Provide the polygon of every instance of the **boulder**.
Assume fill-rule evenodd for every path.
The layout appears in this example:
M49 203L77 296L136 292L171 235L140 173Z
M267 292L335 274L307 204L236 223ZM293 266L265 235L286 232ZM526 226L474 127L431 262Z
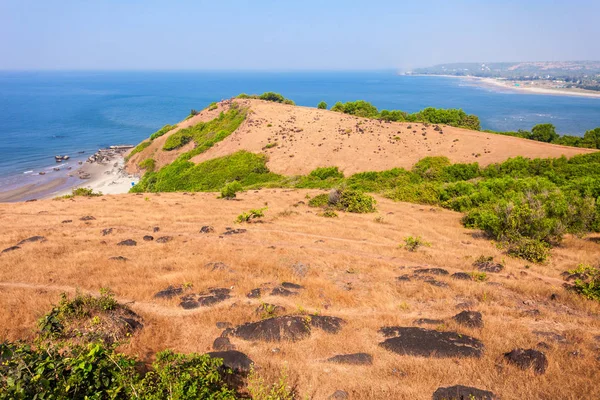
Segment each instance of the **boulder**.
M156 239L156 243L167 243L169 242L174 238L170 236L164 236L162 237L158 237L160 238Z
M435 400L496 400L497 396L492 392L462 385L456 385L449 387L439 387L434 393L432 399Z
M337 355L327 359L327 362L343 364L360 365L372 365L373 361L372 355L365 353L355 353L353 354L345 354Z
M2 253L6 253L20 249L22 247L16 246L12 246L7 248L3 250L2 249Z
M249 298L260 298L262 292L260 288L255 288L257 289L252 289L246 296Z
M82 221L88 221L95 220L96 218L92 216L85 216L79 219Z
M548 361L544 353L538 350L518 348L504 354L504 358L507 362L516 366L523 370L533 368L536 374L544 374L548 365Z
M470 281L473 279L471 274L466 273L462 272L458 272L451 275L451 278L457 280L465 280Z
M261 321L248 323L239 326L226 333L245 340L254 340L270 342L278 342L283 340L292 342L304 339L310 336L311 332L310 324L307 317L297 316L281 316L267 319Z
M445 275L449 275L449 273L447 270L440 268L421 268L414 270L415 275L416 274L425 274L440 275L444 276Z
M102 235L102 236L106 236L112 233L113 232L113 228L106 228L101 231Z
M483 323L482 315L480 312L472 311L463 311L453 317L453 320L459 324L465 326L472 328L482 328L484 324Z
M137 244L136 240L128 239L123 241L122 241L117 244L119 246L136 246Z
M237 228L239 229L234 229L226 230L226 232L223 232L222 235L229 235L242 234L247 232L247 230L242 228Z
M396 335L379 344L387 350L403 355L409 355L427 357L445 358L450 357L479 357L483 354L484 347L483 343L477 339L472 337L454 332L443 332L413 327L384 327L379 331L387 337Z
M309 315L310 319L310 325L315 328L320 329L328 333L335 334L339 332L342 328L346 321L340 318L331 316L325 316L312 314Z
M154 239L154 237L150 235L145 235L144 237L143 235L143 240L146 241L153 241Z
M214 231L214 227L210 226L202 226L200 230L200 233L205 233L205 234L209 233L213 233Z
M290 289L302 289L305 288L301 285L289 282L282 282L281 285L283 288Z
M168 286L168 287L158 292L154 295L154 298L157 298L170 299L179 295L183 293L183 289L181 286L177 287L172 286Z
M434 319L422 318L420 319L414 320L413 323L417 325L440 325L444 323L444 321L440 319Z
M27 243L42 242L46 241L46 238L42 236L34 236L23 240L18 243L17 242L17 246L20 246Z
M241 352L234 350L230 350L226 351L217 351L206 353L212 358L218 358L223 360L223 367L230 369L236 374L246 376L250 373L252 366L254 363L247 355Z
M181 297L181 301L180 306L185 309L194 309L200 307L206 307L211 306L224 301L231 298L230 293L230 289L224 288L211 288L206 292L198 294L192 294Z
M235 346L230 342L229 338L225 337L219 337L214 340L213 345L213 349L216 351L222 351L235 350Z
M281 296L285 297L294 296L299 294L295 292L287 289L283 287L279 286L280 287L276 287L271 291L270 295L275 296Z
M113 256L115 257L110 257L109 260L116 261L120 261L124 262L129 260L125 257L121 256Z
M343 390L337 390L327 399L332 400L345 400L349 398L349 396L347 392Z

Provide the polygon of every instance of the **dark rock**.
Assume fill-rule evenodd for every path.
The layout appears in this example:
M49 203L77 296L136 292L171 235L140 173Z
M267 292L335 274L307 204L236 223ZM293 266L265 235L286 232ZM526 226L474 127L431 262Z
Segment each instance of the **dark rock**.
M471 311L463 311L455 316L454 315L453 320L459 324L465 326L472 328L482 328L484 324L483 321L481 312Z
M303 289L304 287L302 285L296 284L289 282L282 282L281 285L283 288L290 289Z
M282 287L276 287L271 291L270 295L275 296L281 296L285 297L294 296L298 294L298 293L291 291Z
M123 241L122 241L117 244L119 246L136 246L137 244L136 240L128 239Z
M156 243L167 243L169 242L174 238L170 236L164 236L162 237L158 237L160 238L156 239Z
M25 201L26 203L31 202L35 202L38 200L36 199L30 199Z
M373 361L372 355L365 353L356 353L350 354L337 355L327 359L327 362L337 363L341 364L364 365L372 365Z
M310 336L311 331L309 322L307 317L295 316L282 316L266 319L261 321L243 324L231 330L228 334L247 340L256 340L270 342L278 342L283 340L292 341L296 341L304 339Z
M329 398L329 400L345 400L349 398L348 394L346 391L340 390L336 390Z
M423 282L425 282L433 286L444 288L450 287L449 286L447 283L433 279L427 279Z
M471 387L460 385L449 387L439 387L434 393L432 399L435 400L496 400L497 396L492 392Z
M218 358L223 360L223 367L230 369L236 374L246 376L250 373L252 366L255 363L245 354L235 350L231 350L227 351L218 351L206 353L212 358Z
M395 279L398 281L411 281L411 277L410 276L405 274L405 275L400 276Z
M143 240L146 241L153 241L154 239L154 237L150 235L145 235L144 237L143 235Z
M403 355L407 355L442 358L449 357L479 357L483 354L484 345L479 340L469 336L459 334L455 332L443 332L413 327L385 327L380 330L385 336L398 335L384 341L379 345L388 350Z
M328 333L336 334L340 331L345 323L343 319L336 317L311 314L310 317L310 323L312 327L320 329Z
M129 260L125 257L121 256L117 256L113 257L110 257L109 260L118 261L127 261Z
M183 293L183 287L179 286L180 287L168 286L167 288L162 290L158 292L154 295L154 298L159 298L170 299L179 295Z
M219 321L220 322L216 322L216 327L219 329L224 329L229 328L233 325L229 322L225 322Z
M470 274L462 272L458 272L451 275L452 280L453 279L460 280L468 280L468 281L472 280L472 276Z
M477 267L479 271L493 273L497 273L501 272L504 268L503 264L495 263L492 261L488 261L484 262L477 262L473 265Z
M202 226L200 230L200 233L212 233L214 232L214 228L211 226Z
M230 293L230 289L224 288L212 288L205 292L198 294L192 294L181 297L181 301L180 306L185 309L194 309L200 307L207 307L224 301L231 298Z
M23 240L18 243L17 242L17 246L20 246L27 243L42 242L46 241L46 238L42 236L34 236Z
M158 226L154 226L156 227L153 227L153 232L155 233L160 231L160 228Z
M540 349L544 350L548 350L551 349L551 346L545 342L541 341L542 342L538 342L536 346Z
M307 274L310 268L310 266L301 262L297 262L291 266L292 270L294 274L300 277L305 277Z
M239 229L233 229L225 231L227 232L222 233L222 235L232 235L246 233L247 231L248 230L241 228L237 228Z
M212 272L213 271L225 271L229 269L228 265L222 262L210 262L206 264L205 263L205 267L210 268Z
M7 248L3 250L2 249L2 253L6 253L20 249L22 247L16 246L12 246Z
M413 272L416 274L424 274L443 275L449 275L449 273L447 270L440 268L420 268L422 269L417 269Z
M82 221L87 221L96 220L96 218L92 216L85 216L79 219Z
M261 296L261 289L259 288L255 288L257 289L252 289L246 296L249 298L260 298Z
M546 370L548 363L547 359L544 353L537 350L518 348L504 354L505 361L515 365L523 370L533 368L536 374L543 374Z
M68 223L72 223L72 220L64 220L60 223L64 224Z
M433 319L421 318L423 319L418 319L412 322L415 324L418 325L440 325L444 323L444 321L439 319Z
M235 350L235 346L230 342L229 338L225 337L219 337L214 340L213 345L213 349L217 351L220 351Z
M559 299L559 295L554 293L552 295L551 293L550 300L555 301Z
M107 229L103 229L101 233L102 233L102 236L106 236L112 233L113 232L113 228L105 228Z

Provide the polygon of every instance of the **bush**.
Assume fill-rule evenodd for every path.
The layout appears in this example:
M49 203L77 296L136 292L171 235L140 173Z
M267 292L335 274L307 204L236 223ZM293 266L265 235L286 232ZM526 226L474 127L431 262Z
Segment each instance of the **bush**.
M151 172L155 170L156 164L155 160L153 158L149 158L139 163L138 166L142 169L144 169Z
M226 184L221 190L221 198L228 199L232 199L236 197L236 193L237 193L243 190L243 187L240 182L236 181L234 181Z
M314 170L309 173L309 177L314 178L321 180L326 180L330 178L344 178L343 172L342 174L337 167L322 167Z
M152 142L150 140L146 140L137 145L125 158L125 161L127 161L133 156L138 153L142 151L151 145Z
M554 141L560 137L556 132L554 125L546 123L548 124L540 124L533 127L529 139L533 140L550 143Z
M329 205L329 194L319 194L309 200L308 205L311 207L323 207Z
M376 201L372 196L368 195L356 190L348 189L344 189L341 193L339 198L338 207L339 208L345 211L355 213L370 213L376 211L375 207Z
M549 245L546 243L538 240L526 238L521 238L510 243L508 251L508 254L512 256L521 258L534 263L541 263L545 261L549 254Z
M168 137L163 147L163 150L168 151L175 150L184 146L190 142L193 138L193 135L188 131L189 127L188 129L181 130Z
M103 195L102 192L94 192L92 188L79 187L81 188L72 189L72 193L69 195L65 195L58 198L67 199L68 199L76 197L98 197Z
M408 250L408 251L413 252L417 251L420 247L424 246L426 247L430 247L431 245L430 243L425 241L419 236L415 237L411 236L404 238L405 245L400 247L403 247Z
M218 104L215 102L211 103L208 107L209 112L210 111L215 110L218 108Z
M267 207L259 209L253 209L238 215L235 222L238 223L248 222L254 219L256 219L264 217L264 213L267 209Z
M320 109L327 109L328 106L326 102L322 101L318 103L317 108Z
M338 214L332 209L328 209L330 208L326 209L320 215L327 218L337 218L338 216Z
M578 277L571 288L578 293L591 300L600 301L600 269L588 265L580 264L577 269L568 271L571 274L577 274Z
M417 162L413 167L412 171L420 176L424 179L429 180L437 180L441 178L447 167L451 165L450 161L447 157L440 156L436 157L426 157Z
M152 141L162 136L168 132L176 128L178 126L176 125L165 125L159 130L154 133L150 136L150 140Z

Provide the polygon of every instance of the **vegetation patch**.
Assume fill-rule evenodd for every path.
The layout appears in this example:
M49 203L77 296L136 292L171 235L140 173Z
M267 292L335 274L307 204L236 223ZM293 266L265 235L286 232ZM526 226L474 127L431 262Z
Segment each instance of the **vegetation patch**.
M250 95L243 93L237 96L236 98L241 99L257 99L274 102L292 105L295 105L294 101L286 98L279 93L271 92L266 92L261 95Z
M257 209L253 209L238 215L235 222L238 223L250 222L250 221L264 217L264 213L267 209L267 207L263 207L265 208Z
M419 248L424 247L431 247L431 243L427 242L424 240L419 236L413 237L414 236L409 236L404 239L404 245L400 245L400 247L402 247L411 252L416 252Z
M240 182L236 181L234 181L226 184L221 190L221 196L219 197L226 199L231 199L235 198L237 193L243 190L243 187Z
M102 192L95 192L90 188L81 187L79 188L73 189L71 194L62 196L57 198L58 199L68 199L76 197L98 197L103 195Z
M152 144L152 140L146 140L137 145L125 158L125 161L128 161L131 157L147 148L148 147Z
M176 128L177 126L177 124L173 125L169 125L167 124L157 131L150 136L150 140L152 141L162 136L168 132Z
M600 269L589 265L581 264L576 269L568 271L570 275L576 278L574 284L567 286L576 292L589 299L592 300L600 301Z
M376 211L375 207L376 201L373 197L360 191L346 188L347 189L334 189L328 194L321 194L314 197L309 200L308 205L312 207L321 207L355 213L370 213Z
M138 164L138 165L140 168L145 170L151 172L155 170L156 164L155 160L152 158L147 158Z

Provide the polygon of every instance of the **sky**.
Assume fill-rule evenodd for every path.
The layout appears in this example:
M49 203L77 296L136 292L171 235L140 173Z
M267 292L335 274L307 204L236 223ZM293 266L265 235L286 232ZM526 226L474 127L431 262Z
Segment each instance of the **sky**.
M340 0L168 0L0 0L0 70L346 70L391 69L405 70L442 63L461 62L600 60L600 24L596 22L600 11L600 0L521 0L517 1L475 0L372 1Z

